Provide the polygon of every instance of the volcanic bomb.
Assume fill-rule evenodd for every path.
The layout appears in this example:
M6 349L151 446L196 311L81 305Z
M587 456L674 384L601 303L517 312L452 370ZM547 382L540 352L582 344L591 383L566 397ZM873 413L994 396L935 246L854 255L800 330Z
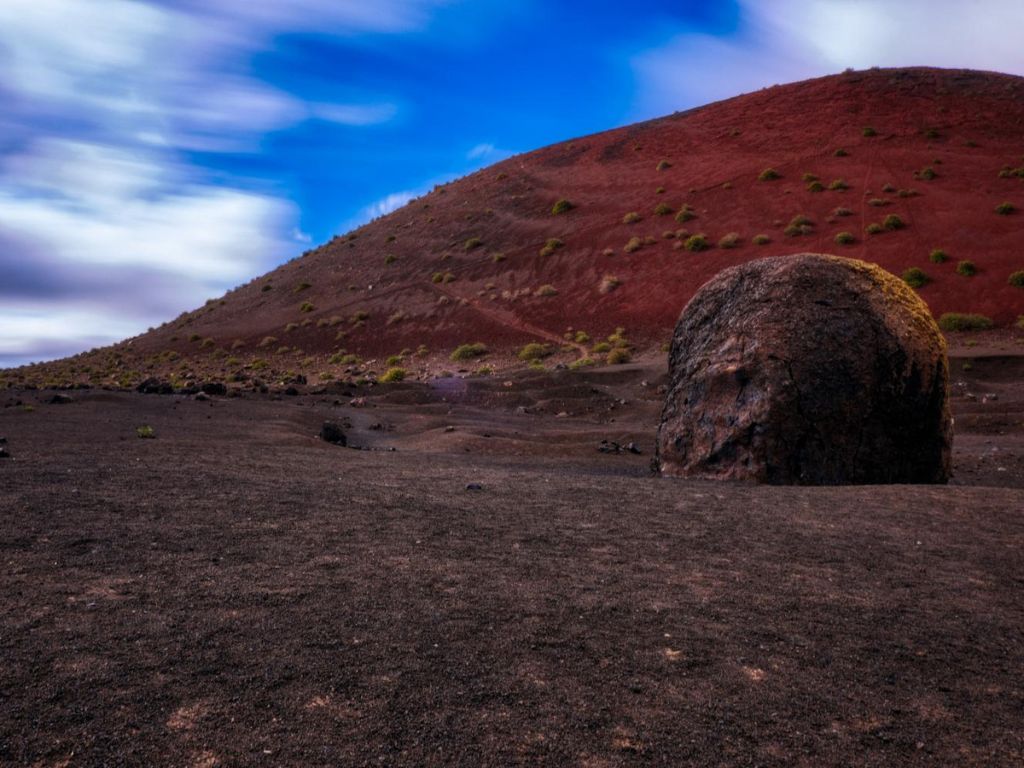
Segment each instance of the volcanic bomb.
M657 435L657 463L663 475L748 480L773 484L945 483L950 478L952 422L947 399L948 369L945 342L922 300L902 281L873 264L833 256L809 253L757 260L726 269L703 286L684 308L675 329L669 355L670 383Z

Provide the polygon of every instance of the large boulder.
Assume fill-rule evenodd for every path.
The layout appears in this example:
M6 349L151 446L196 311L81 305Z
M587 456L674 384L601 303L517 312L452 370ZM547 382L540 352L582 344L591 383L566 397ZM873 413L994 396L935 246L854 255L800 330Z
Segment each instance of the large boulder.
M816 253L757 260L724 270L702 287L684 309L675 330L669 356L670 383L657 435L657 464L665 475L748 480L776 484L945 483L951 472L952 421L947 401L948 371L945 342L923 301L903 282L875 265Z

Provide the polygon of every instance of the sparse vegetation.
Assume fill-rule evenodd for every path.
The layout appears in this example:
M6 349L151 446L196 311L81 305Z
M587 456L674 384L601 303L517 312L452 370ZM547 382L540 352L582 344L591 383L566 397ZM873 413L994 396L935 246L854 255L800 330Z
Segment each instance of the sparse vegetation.
M607 355L606 360L607 364L612 365L618 365L627 363L631 360L631 355L628 349L618 347L610 350Z
M1012 203L1008 202L1003 202L995 207L995 212L1001 215L1009 215L1015 211L1015 207Z
M390 383L401 382L406 378L407 374L406 370L400 367L391 367L380 377L379 381L385 383Z
M655 215L662 216L670 215L673 213L673 209L668 205L664 203L658 203L654 209Z
M689 205L684 204L677 213L674 220L679 223L685 223L697 217L697 215Z
M948 260L948 255L944 250L936 248L931 251L929 255L929 259L931 263L940 264Z
M807 172L802 175L802 181L806 183L814 182L819 180L818 176L812 173Z
M484 242L478 237L471 237L465 241L463 247L466 252L471 251L482 246Z
M1019 288L1024 288L1024 270L1018 270L1010 274L1008 278L1008 285Z
M708 249L710 246L705 235L703 234L694 234L686 239L683 247L687 250L693 252L700 252Z
M837 148L833 154L836 157L846 157L849 155L848 151L843 148Z
M629 212L623 216L622 222L625 224L631 224L638 223L642 218L638 212Z
M666 160L661 160L658 164L656 168L659 171L664 171L671 168L671 164Z
M624 251L627 253L632 253L640 249L643 245L643 241L638 237L632 237L626 244L624 247Z
M902 275L902 278L907 285L915 289L923 287L929 282L929 277L923 270L917 267L912 267L905 270Z
M882 207L886 206L890 204L888 200L883 199L879 198L873 198L867 201L869 206L876 207Z
M808 192L816 193L821 192L825 189L820 181L815 180L807 184L806 188Z
M549 297L557 295L558 293L557 289L552 285L548 284L544 284L537 288L533 295L536 297Z
M752 238L751 242L756 245L766 245L771 243L771 238L764 234L757 234Z
M841 245L849 245L857 242L855 237L850 231L841 231L835 235L834 240L835 243Z
M828 187L830 191L842 191L846 190L850 187L842 178L831 181Z
M971 277L977 274L977 268L973 261L967 260L963 260L957 263L956 270L957 274L968 277Z
M144 425L136 428L136 433L139 438L148 439L152 439L156 437L156 431L152 426Z
M506 255L501 252L496 252L491 255L492 262L496 263L500 263L506 259Z
M862 136L867 137L873 137L877 136L877 132L872 126L867 126L862 129Z
M549 256L555 253L555 251L564 246L564 242L557 238L549 238L539 252L540 256L545 257Z
M731 249L737 247L740 242L740 235L734 231L723 236L718 242L718 246L723 249Z
M613 275L605 274L602 279L599 285L599 292L602 294L607 294L613 291L622 284L621 283L618 278Z
M389 265L393 263L397 260L397 256L393 254L387 254L384 259L385 265Z
M933 167L929 166L920 171L915 173L915 177L923 180L930 181L937 177L937 174Z
M886 230L893 231L901 229L905 227L905 224L901 217L895 214L890 214L883 220L882 225Z
M555 202L551 211L552 215L557 215L565 213L573 209L574 205L567 199L563 198Z
M301 293L306 290L313 287L313 285L304 281L296 285L294 289L295 293Z
M548 345L536 342L526 344L519 352L517 356L520 360L530 362L528 361L539 360L550 356L553 352Z
M450 361L463 361L486 355L489 349L482 343L478 342L476 343L469 343L460 345L450 354Z
M813 231L813 223L811 219L804 215L796 215L784 229L784 234L789 237L792 237L809 234Z
M875 235L883 232L884 230L881 224L876 222L872 222L865 227L865 232L870 235Z
M960 313L944 313L938 320L939 327L944 331L973 331L986 330L993 327L993 323L991 319L983 315L978 314Z
M315 307L311 302L305 300L300 306L300 312L304 313L308 313L314 311Z
M837 207L833 212L833 216L838 217L847 217L853 215L853 211L847 208L843 207Z
M773 168L770 167L763 170L758 176L758 180L762 182L776 180L781 178L781 174Z

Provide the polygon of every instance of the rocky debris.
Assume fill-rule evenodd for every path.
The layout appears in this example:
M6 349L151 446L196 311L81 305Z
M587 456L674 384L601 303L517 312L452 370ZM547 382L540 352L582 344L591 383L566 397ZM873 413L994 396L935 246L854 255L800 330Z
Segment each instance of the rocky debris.
M6 441L4 438L0 444L0 459L12 458L10 453L5 445Z
M347 438L344 431L341 426L334 422L327 421L323 423L320 432L320 439L331 444L342 446L347 446Z
M200 386L201 392L209 396L226 396L228 393L227 387L224 383L215 381L205 382Z
M358 408L361 407L365 407L367 403L364 397L355 397L350 402L350 406Z
M68 395L57 393L49 398L47 402L54 405L60 405L71 404L75 402L74 398Z
M284 390L284 395L291 397L299 396L299 392L297 388L290 386Z
M209 401L210 398L204 393L200 391L193 396L193 399L198 402L202 402Z
M988 393L982 396L982 404L998 401L999 399L998 394Z
M174 394L174 388L169 382L154 378L147 378L136 386L136 392L143 394L148 394L167 395Z
M858 261L813 253L757 260L724 270L702 287L684 309L675 329L669 359L670 384L655 443L659 468L663 474L721 479L743 479L775 484L944 483L950 477L952 425L947 396L948 370L945 342L923 301L903 282L881 268Z
M6 445L7 443L7 438L2 436L0 436L0 445Z
M483 488L482 484L475 482L470 482L464 487L468 491L482 491Z
M446 433L450 433L454 432L456 428L453 425L449 425L444 428L444 432Z
M605 439L598 444L597 450L602 453L611 454L618 454L629 453L639 455L643 452L632 441L623 446L616 442Z

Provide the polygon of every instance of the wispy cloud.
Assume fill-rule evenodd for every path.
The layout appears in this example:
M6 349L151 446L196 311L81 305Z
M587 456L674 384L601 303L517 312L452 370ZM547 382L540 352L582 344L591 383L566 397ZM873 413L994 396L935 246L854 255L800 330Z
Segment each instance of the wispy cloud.
M481 143L476 145L467 152L466 158L470 160L479 161L486 163L494 163L512 156L516 153L510 150L497 148L493 143Z
M386 215L402 207L423 193L411 191L401 191L392 193L381 199L367 206L360 212L357 223L360 223Z
M735 34L725 37L683 33L655 49L640 52L632 61L636 85L634 117L649 117L695 106L775 84L856 68L922 65L992 69L1024 75L1024 51L1013 31L1024 26L1024 5L1017 0L989 0L982 5L951 0L740 0L740 24Z
M369 97L365 103L309 101L255 77L250 61L283 34L307 32L338 37L405 32L422 26L445 0L291 0L264 2L233 0L1 0L0 5L0 90L5 104L0 120L0 154L0 355L0 366L115 340L163 320L265 270L311 239L298 228L295 206L280 197L253 190L254 181L204 173L186 161L189 152L226 153L257 150L266 135L311 119L364 128L393 120L399 108L391 99Z

